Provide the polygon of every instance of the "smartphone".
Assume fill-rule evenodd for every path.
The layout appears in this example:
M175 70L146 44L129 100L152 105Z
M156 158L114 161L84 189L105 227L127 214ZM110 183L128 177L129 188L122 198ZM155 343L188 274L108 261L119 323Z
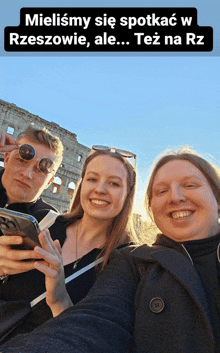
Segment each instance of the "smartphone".
M20 245L13 245L12 248L15 249L33 249L36 245L41 246L38 239L38 235L40 232L40 228L38 222L35 217L31 215L18 212L3 208L0 208L0 228L3 234L11 235L9 233L19 233L18 235L23 236L23 243Z

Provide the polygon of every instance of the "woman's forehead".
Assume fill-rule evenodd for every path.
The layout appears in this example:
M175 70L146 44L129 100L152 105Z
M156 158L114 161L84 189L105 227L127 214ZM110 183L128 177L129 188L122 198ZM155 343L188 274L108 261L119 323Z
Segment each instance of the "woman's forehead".
M189 177L189 178L194 176L201 179L206 179L204 175L194 164L189 161L183 160L179 160L175 159L177 160L172 160L166 163L159 168L155 175L153 182L153 184L168 180L175 180Z
M127 178L127 170L123 163L118 159L108 155L99 155L95 157L88 163L86 170L86 173L93 172L95 172L99 174L113 175L118 176L123 179L123 178Z

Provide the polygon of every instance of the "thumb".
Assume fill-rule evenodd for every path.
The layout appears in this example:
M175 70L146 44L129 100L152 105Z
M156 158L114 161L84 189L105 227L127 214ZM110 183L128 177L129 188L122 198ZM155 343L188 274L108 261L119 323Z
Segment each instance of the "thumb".
M61 256L62 254L62 249L60 243L58 239L57 238L54 242L55 245L60 254Z

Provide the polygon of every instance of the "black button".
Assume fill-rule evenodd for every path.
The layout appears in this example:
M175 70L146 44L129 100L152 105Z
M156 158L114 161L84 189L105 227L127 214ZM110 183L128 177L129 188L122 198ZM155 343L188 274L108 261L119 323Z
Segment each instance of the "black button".
M163 311L164 307L164 302L161 298L155 297L157 298L153 298L150 302L150 310L155 313L161 313L159 312Z

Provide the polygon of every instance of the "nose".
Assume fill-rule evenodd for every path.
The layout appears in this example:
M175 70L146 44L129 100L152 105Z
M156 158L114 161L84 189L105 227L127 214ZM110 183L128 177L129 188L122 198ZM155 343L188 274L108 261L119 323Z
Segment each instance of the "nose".
M173 185L170 190L170 202L176 204L180 202L184 202L186 199L184 194L184 190L178 185Z
M101 182L97 183L95 190L97 193L106 193L106 186L105 182L103 182L99 181Z
M27 166L27 165L22 169L21 173L25 178L32 179L33 175L33 167L30 165Z

